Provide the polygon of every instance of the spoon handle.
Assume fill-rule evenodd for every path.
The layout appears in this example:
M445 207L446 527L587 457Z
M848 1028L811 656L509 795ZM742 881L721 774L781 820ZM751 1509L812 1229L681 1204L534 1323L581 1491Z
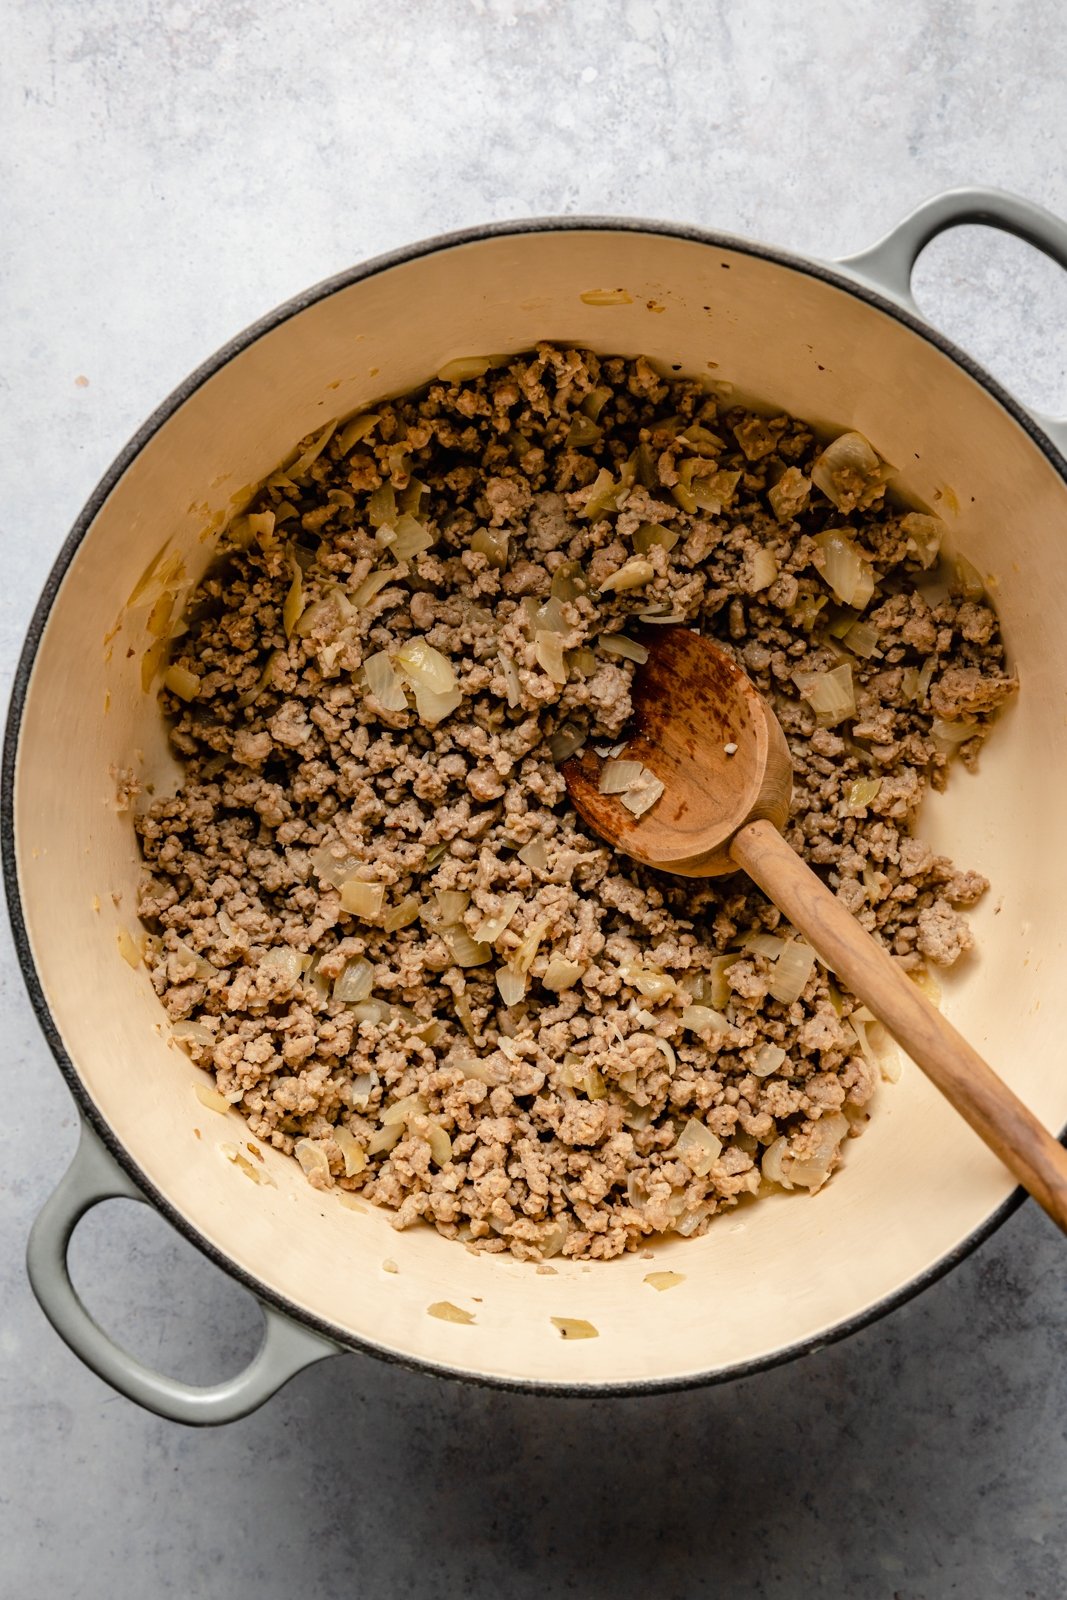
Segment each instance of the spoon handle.
M1067 1151L905 974L888 953L860 925L768 820L757 820L742 827L729 845L731 857L760 887L879 1020L1056 1223L1067 1233Z

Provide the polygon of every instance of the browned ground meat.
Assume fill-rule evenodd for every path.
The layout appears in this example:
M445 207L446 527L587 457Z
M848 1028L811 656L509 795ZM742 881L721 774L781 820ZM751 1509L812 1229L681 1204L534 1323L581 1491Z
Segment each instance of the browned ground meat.
M549 746L554 734L610 746L626 728L633 663L609 643L640 618L677 617L714 635L772 700L792 748L796 782L788 838L909 970L955 961L972 939L959 910L987 887L909 834L927 783L942 786L953 750L973 760L992 711L1011 690L996 623L971 569L938 563L936 519L902 513L852 464L835 503L820 490L819 448L802 422L732 409L694 382L660 378L649 364L545 347L476 378L380 405L364 432L344 425L269 480L227 537L225 557L193 594L162 697L185 778L177 797L151 799L136 820L147 869L140 903L154 984L186 1047L261 1139L298 1156L314 1186L356 1191L395 1209L398 1227L423 1219L449 1237L522 1256L612 1257L669 1228L696 1234L770 1174L813 1190L827 1177L845 1133L860 1129L878 1075L861 1049L854 1000L816 963L798 999L774 999L780 914L743 878L675 881L615 856L575 818ZM837 528L875 587L857 615L836 602L821 535ZM414 638L447 658L437 700L395 689L396 652ZM847 664L856 705L818 717L796 682ZM420 532L428 544L398 564L388 544ZM370 694L362 663L373 656L386 674ZM507 925L475 940L485 920L511 909Z

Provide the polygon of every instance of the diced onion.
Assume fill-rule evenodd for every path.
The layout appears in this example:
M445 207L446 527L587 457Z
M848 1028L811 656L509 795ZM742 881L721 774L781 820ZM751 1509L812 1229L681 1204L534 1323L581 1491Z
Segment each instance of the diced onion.
M603 580L598 587L598 593L623 592L642 587L652 580L655 575L655 570L651 561L644 557L634 556Z
M549 919L544 918L529 924L519 944L509 957L509 965L518 972L524 974L528 972L536 957L540 946L544 939L549 927Z
M286 475L292 480L300 480L324 449L337 427L337 422L333 421L326 426L312 441L308 447L293 464L285 469Z
M683 1027L698 1034L726 1031L730 1026L728 1019L720 1011L702 1004L693 1004L684 1008L681 1014L681 1023Z
M424 688L437 695L444 696L455 690L457 682L451 663L422 636L412 636L395 653L395 660L399 669L414 688Z
M882 778L860 779L853 782L847 792L845 802L847 810L852 813L858 812L870 806L877 797L882 787Z
M588 1099L595 1101L607 1098L607 1087L603 1076L595 1066L589 1066L582 1076L575 1078L575 1086L583 1091Z
M709 973L707 981L708 989L706 996L702 997L702 1003L709 1003L720 1011L727 1004L733 991L726 977L727 970L734 965L739 958L737 954L730 953L712 958L709 964Z
M587 647L583 646L568 652L567 659L570 669L582 676L587 678L593 675L597 669L597 661L594 652Z
M507 567L509 544L509 534L503 529L480 528L476 531L471 540L470 548L472 552L484 555L492 568L502 571Z
M547 1260L559 1253L565 1243L569 1233L569 1228L565 1219L560 1219L555 1226L540 1240L540 1252L542 1260Z
M292 580L283 607L283 623L287 639L292 636L297 622L303 610L303 578L302 571L294 556L291 561Z
M656 1047L663 1055L672 1073L677 1067L677 1055L669 1040L659 1038L655 1040ZM652 1020L649 1013L642 1013L648 1020Z
M351 914L371 922L379 920L382 912L385 890L384 885L351 877L340 886L340 897L342 908Z
M466 968L481 966L489 962L493 956L490 944L474 940L463 926L455 926L442 929L441 934L448 946L456 965Z
M647 661L649 652L646 646L621 634L602 634L598 640L598 646L606 653L625 658L641 664Z
M403 569L386 567L373 570L356 588L348 592L348 599L353 606L358 609L365 607L381 590L407 574Z
M788 1162L788 1176L792 1184L798 1184L814 1192L825 1182L829 1175L831 1166L841 1143L849 1131L849 1120L839 1111L823 1115L816 1124L818 1136L816 1149L811 1155L802 1159L791 1157Z
M432 547L434 543L434 538L425 525L409 514L402 514L395 525L395 538L389 546L389 552L397 561L402 563Z
M554 762L559 765L580 750L586 741L588 731L577 723L562 722L549 738L549 749Z
M549 598L542 600L528 598L523 601L523 613L532 633L543 632L547 633L564 634L568 632L569 626L565 617L560 599L550 594Z
M710 1208L706 1205L702 1205L686 1210L680 1210L673 1231L683 1237L688 1237L696 1233L702 1224L711 1214ZM679 1195L676 1199L677 1204L684 1207L684 1197Z
M455 996L454 1005L455 1014L460 1021L465 1033L470 1040L476 1041L478 1037L478 1031L474 1021L470 998L464 991Z
M363 667L368 689L378 701L382 708L389 711L399 711L407 709L407 699L403 685L392 664L388 652L380 651L364 658Z
M848 649L867 660L879 650L881 638L879 631L866 622L860 621L852 624L844 634L844 642Z
M785 1059L786 1053L784 1049L772 1043L765 1043L758 1052L751 1069L756 1077L763 1078L773 1074Z
M854 1011L847 1021L863 1055L870 1065L880 1072L882 1077L891 1082L897 1082L901 1074L900 1058L896 1047L887 1031L864 1006ZM869 1029L876 1030L877 1046L870 1036Z
M362 958L351 959L334 982L333 991L333 999L343 1003L355 1003L366 999L370 995L373 984L373 966Z
M859 432L851 431L841 435L830 443L814 461L811 472L813 482L839 510L846 513L856 508L866 508L879 498L894 469L882 462L867 439Z
M417 1094L410 1094L395 1101L382 1109L380 1119L383 1126L404 1125L413 1116L426 1114L427 1108L425 1101Z
M448 1061L448 1066L462 1072L465 1077L472 1078L483 1083L488 1087L493 1087L497 1085L498 1075L495 1068L490 1064L471 1057L457 1057Z
M550 1317L550 1321L558 1330L563 1339L574 1340L595 1338L599 1336L597 1328L587 1320L581 1319L561 1317ZM599 304L617 303L613 300L599 299L590 303Z
M814 711L820 726L831 727L856 714L856 708L851 663L845 662L829 672L794 672L793 680L798 690Z
M671 1271L653 1271L644 1276L643 1281L651 1287L660 1292L665 1291L685 1281L685 1275Z
M470 893L466 891L440 890L436 894L436 900L443 923L450 925L460 921L470 902Z
M514 971L509 965L498 969L496 973L496 984L504 1005L510 1007L521 1001L526 992L527 980L525 972Z
M232 1107L230 1102L212 1085L198 1081L194 1086L194 1091L199 1102L208 1109L221 1115L226 1115Z
M301 1138L295 1142L294 1153L309 1181L316 1177L321 1178L323 1187L332 1186L333 1180L330 1173L329 1162L325 1152L320 1145L307 1138Z
M367 516L371 526L377 529L384 527L392 528L397 516L395 491L391 483L386 483L373 492L367 501Z
M354 1020L360 1023L366 1022L376 1026L387 1022L391 1019L393 1008L389 1003L381 1000L369 999L351 1004L351 1014Z
M338 888L352 876L361 863L359 857L347 852L340 856L336 855L331 847L326 845L313 852L310 858L313 871L320 881Z
M165 687L186 703L195 699L199 691L201 679L197 674L182 666L175 664L167 668L162 680Z
M581 448L598 442L602 435L602 431L592 419L579 414L573 418L564 442L567 448Z
M437 372L437 377L441 382L454 383L474 380L483 376L495 364L491 356L469 356L454 359L444 364Z
M543 838L537 835L517 852L518 859L535 871L542 872L547 871L549 866L548 852Z
M764 547L755 550L752 560L751 578L746 586L751 593L760 592L770 587L778 577L778 563L773 551Z
M670 552L678 542L680 535L677 530L652 523L642 523L633 534L632 541L635 552L646 557L652 548L658 547Z
M558 602L570 602L588 593L589 585L579 561L564 561L553 574L550 589L550 597ZM565 630L565 624L561 616L561 631Z
M755 933L746 937L743 941L743 949L764 956L767 960L776 961L780 957L786 947L786 941L773 935L764 933Z
M677 992L677 986L671 977L659 969L643 967L635 962L620 966L619 971L624 981L644 996L656 1002L669 998Z
M269 950L264 954L259 963L260 968L270 973L280 975L289 985L294 985L299 979L304 968L304 963L298 951L287 946L278 946Z
M417 713L424 726L435 727L462 704L462 695L458 689L443 693L439 693L416 685L414 692Z
M502 897L499 911L484 918L474 931L476 941L491 944L497 940L507 928L522 903L522 894L514 893Z
M697 1176L706 1176L722 1151L722 1142L701 1122L691 1118L686 1122L675 1147L675 1153L685 1158L688 1164Z
M962 595L965 600L974 601L981 599L985 592L985 585L980 573L972 563L961 555L956 557L954 562L955 572L953 591Z
M944 531L944 525L939 518L927 514L917 513L910 513L901 518L900 527L907 537L924 569L929 569L937 561Z
M345 1176L354 1177L367 1166L366 1152L349 1129L341 1125L336 1125L332 1134L334 1141L342 1151L345 1167Z
M919 684L919 672L917 668L910 666L902 669L901 686L901 695L905 701L913 702L917 699Z
M241 694L238 698L237 703L239 707L244 708L252 704L257 700L264 689L270 684L275 666L283 652L275 651L270 654L264 666L258 679L251 689Z
M835 639L842 639L858 620L858 613L849 607L835 607L826 628L827 635Z
M784 1169L784 1165L788 1157L788 1141L785 1136L778 1136L765 1150L760 1164L763 1178L770 1182L778 1184L787 1189L792 1189L793 1185Z
M500 663L502 675L505 682L508 705L513 708L519 706L521 699L521 685L517 669L512 659L501 652L498 657Z
M616 500L621 488L605 467L601 468L593 482L579 516L589 523L596 517L602 517L605 512L616 509Z
M427 1308L427 1314L439 1320L462 1325L474 1325L476 1316L448 1301L440 1301L430 1304ZM459 363L451 363L453 367Z
M332 986L326 977L319 972L320 956L315 956L304 975L304 982L307 988L324 1004L331 998Z
M172 1024L171 1034L179 1043L186 1042L196 1045L205 1046L213 1046L215 1037L211 1030L201 1023L194 1020L179 1020Z
M388 1152L398 1143L404 1134L404 1125L401 1121L376 1128L369 1136L366 1147L368 1155L376 1155Z
M543 986L553 992L561 992L574 986L582 974L582 967L578 964L554 955L549 961L541 980Z
M380 413L369 412L353 418L345 425L339 437L338 443L341 456L347 456L357 443L373 430L380 420Z
M596 387L589 392L581 402L580 409L584 415L595 421L597 420L604 406L612 397L612 389L605 387Z
M436 1166L443 1167L451 1160L452 1152L452 1142L446 1130L440 1124L430 1121L426 1136L430 1149L431 1158Z
M791 1003L799 998L807 983L815 964L815 953L811 946L802 941L792 941L786 945L775 964L774 973L768 990L772 997L784 1003Z
M598 786L599 792L605 794L620 794L638 782L645 769L640 762L627 760L607 760L601 771Z
M635 815L639 817L652 808L665 792L665 784L646 768L639 782L631 786L620 798L622 804Z
M940 718L934 718L931 724L930 734L934 739L950 745L956 745L976 736L981 730L977 723L964 719L957 721L950 721Z
M778 522L788 522L802 510L809 497L811 484L809 479L794 466L786 469L776 483L767 490L767 498Z
M567 682L567 670L564 657L564 651L561 637L555 632L540 630L534 633L534 653L539 665L555 683L562 685Z
M847 536L844 528L825 531L815 536L814 542L823 554L821 575L839 601L859 611L863 611L874 593L875 577L873 567Z
M351 1088L352 1100L358 1109L365 1110L374 1091L378 1086L380 1081L377 1072L373 1070L356 1075L352 1080Z
M636 1131L642 1130L650 1126L653 1119L654 1109L651 1104L639 1105L627 1097L623 1103L623 1111L622 1120L624 1125Z

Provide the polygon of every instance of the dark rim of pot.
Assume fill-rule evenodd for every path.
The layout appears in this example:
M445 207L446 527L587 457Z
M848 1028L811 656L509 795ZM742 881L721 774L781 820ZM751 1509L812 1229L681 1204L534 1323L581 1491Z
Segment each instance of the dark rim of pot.
M51 607L75 554L103 504L137 455L186 400L233 358L280 325L338 291L424 256L496 238L534 233L621 232L676 238L734 254L760 259L827 283L899 322L955 361L1008 412L1066 481L1067 462L1020 403L960 348L917 316L840 268L725 234L663 222L621 218L576 216L509 221L452 232L380 256L325 280L295 296L230 340L180 384L130 439L92 493L55 560L33 614L15 674L4 740L0 808L4 881L19 964L38 1022L80 1111L113 1156L166 1219L204 1255L266 1303L349 1351L362 1351L410 1369L515 1392L578 1397L637 1396L695 1388L748 1376L815 1352L879 1320L948 1273L997 1230L1027 1196L1017 1187L989 1218L941 1260L870 1307L821 1332L760 1357L708 1372L624 1381L556 1382L511 1378L411 1356L345 1330L303 1309L238 1265L200 1233L151 1182L93 1104L63 1044L40 985L25 924L18 881L14 827L14 786L20 728L30 677Z

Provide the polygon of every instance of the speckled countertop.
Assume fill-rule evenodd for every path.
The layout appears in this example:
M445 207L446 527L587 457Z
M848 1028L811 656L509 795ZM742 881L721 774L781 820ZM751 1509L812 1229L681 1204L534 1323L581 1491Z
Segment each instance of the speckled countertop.
M996 183L1067 213L1064 96L1067 24L1053 0L789 5L768 0L305 0L12 0L6 15L0 160L3 166L0 667L6 689L31 607L71 520L127 436L182 377L235 331L305 285L378 251L482 219L577 211L662 216L733 231L826 257L860 249L927 193L963 182ZM1065 1242L1030 1202L956 1272L878 1325L800 1362L721 1389L633 1401L551 1401L458 1387L352 1356L307 1372L257 1415L219 1432L195 1433L155 1420L109 1392L58 1343L29 1294L21 1261L29 1224L74 1147L76 1117L35 1025L6 936L0 955L6 1124L0 1298L0 1600L60 1592L74 1600L165 1594L202 1600L480 1597L883 1597L887 1600L1059 1600L1067 1590L1067 1431ZM183 1377L206 1380L237 1370L257 1341L250 1299L141 1208L115 1203L95 1211L75 1239L75 1273L93 1307L139 1353ZM936 242L920 263L917 292L926 311L1028 402L1064 411L1067 278L1016 241L968 228Z

